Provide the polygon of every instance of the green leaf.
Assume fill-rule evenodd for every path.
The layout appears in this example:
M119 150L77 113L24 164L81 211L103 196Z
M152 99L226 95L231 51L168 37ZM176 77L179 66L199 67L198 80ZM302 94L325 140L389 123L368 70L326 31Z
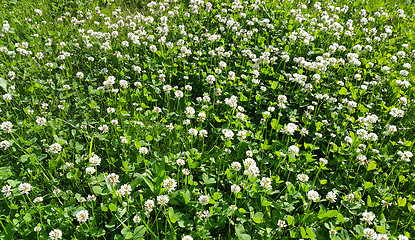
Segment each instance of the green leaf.
M92 189L95 194L100 195L101 195L102 191L102 188L99 186L94 186Z
M294 226L295 221L294 217L293 217L289 215L287 217L287 222L289 226Z
M258 212L254 214L253 221L258 224L262 222L263 214L262 212Z
M96 227L92 227L90 231L93 236L98 237L106 235L104 234L106 233L104 229L100 228L99 229Z
M213 195L213 199L216 200L220 199L221 198L221 194L219 192L215 192Z
M30 155L22 155L20 158L21 162L25 162L29 159Z
M7 84L6 80L0 77L0 87L2 87L4 91L8 92L7 91Z
M169 217L171 222L174 223L177 221L176 217L174 213L174 209L171 207L169 207L168 212Z
M110 203L109 206L110 211L117 211L117 205L113 203Z
M377 166L375 161L371 161L368 166L367 168L367 172L368 171L376 169L376 165Z
M149 142L153 140L153 136L151 135L147 135L145 139L145 140Z
M258 224L262 222L260 218L256 217L255 218L254 216L253 221Z
M23 218L26 222L30 222L28 221L32 220L32 215L30 213L26 213L24 217Z
M143 239L144 236L146 232L146 227L143 225L139 225L141 226L136 227L134 231L133 238L136 239Z
M322 179L321 181L320 179L320 184L323 185L324 185L328 183L327 179Z
M401 207L405 206L407 202L406 198L401 198L401 196L398 200L398 206Z
M276 130L274 129L276 129L278 124L278 120L276 119L272 119L271 121L271 125L272 129Z
M313 229L307 228L306 227L307 237L310 238L315 238L315 235L313 231L311 230Z
M345 220L343 216L339 211L337 214L337 218L342 224L343 222L344 224Z
M209 176L205 173L203 173L202 178L204 182L206 185L211 184L217 183L215 182L217 181L213 178L209 178Z
M145 176L141 174L139 174L138 177L142 179L150 189L153 193L154 191L154 186L152 182L152 181Z
M348 92L346 88L344 87L343 87L339 90L339 94L342 95L347 95Z
M364 189L367 189L373 187L373 183L371 182L365 182L364 185Z
M376 230L378 230L376 231L382 234L386 233L386 231L385 227L381 226L378 226Z
M266 200L261 203L263 207L264 205L266 207L271 205L271 202L270 202Z
M337 210L329 210L328 212L327 210L326 217L331 218L336 216L337 214Z

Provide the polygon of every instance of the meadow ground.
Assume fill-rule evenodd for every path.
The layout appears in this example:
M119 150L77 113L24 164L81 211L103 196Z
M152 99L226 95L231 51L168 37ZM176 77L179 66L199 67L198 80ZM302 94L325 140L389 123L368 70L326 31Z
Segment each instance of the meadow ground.
M223 0L167 0L163 2L122 0L55 0L2 0L0 11L0 239L271 239L341 239L402 240L415 238L415 175L414 171L415 107L414 101L415 7L411 1L319 1Z

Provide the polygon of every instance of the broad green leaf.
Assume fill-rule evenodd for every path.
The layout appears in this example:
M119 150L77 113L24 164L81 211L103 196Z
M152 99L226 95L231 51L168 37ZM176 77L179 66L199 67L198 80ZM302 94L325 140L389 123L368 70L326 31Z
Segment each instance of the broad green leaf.
M139 225L141 226L136 227L134 230L133 238L136 239L143 239L144 236L146 232L146 227L143 225Z
M110 211L117 211L117 209L118 209L116 204L112 203L110 203L109 206Z
M348 92L346 88L344 87L343 87L339 90L339 94L342 95L347 95Z
M101 195L102 191L102 188L99 186L94 186L92 189L95 194L100 195Z
M381 226L378 226L376 229L376 231L382 234L386 233L386 231L385 227Z
M373 183L371 182L365 182L364 184L364 188L367 189L373 187Z
M368 166L367 168L367 172L368 171L376 169L377 166L375 161L371 161Z
M345 220L343 216L339 211L337 214L337 218L342 224L343 222L344 224Z
M0 87L3 88L4 91L7 92L7 84L6 80L0 77Z
M293 217L289 215L287 217L287 222L289 226L294 226L295 221L294 217Z
M398 198L398 206L400 207L405 206L407 202L406 198L400 198L402 197Z

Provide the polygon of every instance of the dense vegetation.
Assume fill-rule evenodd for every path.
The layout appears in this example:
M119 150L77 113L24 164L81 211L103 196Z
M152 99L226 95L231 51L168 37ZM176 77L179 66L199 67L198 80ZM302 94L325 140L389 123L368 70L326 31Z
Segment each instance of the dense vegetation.
M162 2L138 1L21 1L2 1L0 15L0 239L290 239L413 239L415 235L415 179L413 157L415 132L414 77L414 6L405 1L267 1L166 0Z

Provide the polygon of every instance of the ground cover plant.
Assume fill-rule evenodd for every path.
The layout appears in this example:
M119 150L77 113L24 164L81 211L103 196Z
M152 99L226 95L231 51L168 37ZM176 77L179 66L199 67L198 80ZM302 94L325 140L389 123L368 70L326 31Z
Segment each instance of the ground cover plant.
M414 7L407 1L262 1L166 0L161 2L145 1L2 1L0 17L0 239L292 239L345 239L402 240L415 238L415 185L413 157L415 132L414 77Z

